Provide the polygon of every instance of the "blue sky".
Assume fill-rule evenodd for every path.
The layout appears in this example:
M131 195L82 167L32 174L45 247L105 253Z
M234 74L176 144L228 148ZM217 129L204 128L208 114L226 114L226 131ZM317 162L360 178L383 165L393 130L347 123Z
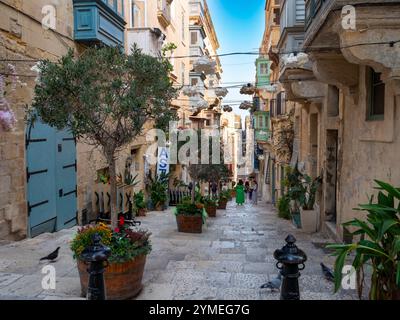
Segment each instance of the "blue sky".
M207 1L220 45L219 53L258 51L264 30L264 12L265 0L207 0ZM223 85L231 85L230 82L245 82L249 81L254 82L255 78L255 63L256 55L234 55L236 56L221 57L223 72L222 77ZM245 100L250 100L252 96L246 95L240 95L239 89L228 89L229 93L225 99L227 105L230 101ZM234 108L234 112L243 115L248 113L240 110L237 104Z

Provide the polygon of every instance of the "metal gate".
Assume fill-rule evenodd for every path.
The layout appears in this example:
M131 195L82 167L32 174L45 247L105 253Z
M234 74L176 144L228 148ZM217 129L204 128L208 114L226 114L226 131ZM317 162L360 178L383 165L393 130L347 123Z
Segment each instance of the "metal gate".
M29 235L33 237L45 232L53 232L76 225L77 207L76 166L76 142L72 135L67 131L59 131L37 120L33 124L29 125L26 133L27 181L28 214L29 222Z

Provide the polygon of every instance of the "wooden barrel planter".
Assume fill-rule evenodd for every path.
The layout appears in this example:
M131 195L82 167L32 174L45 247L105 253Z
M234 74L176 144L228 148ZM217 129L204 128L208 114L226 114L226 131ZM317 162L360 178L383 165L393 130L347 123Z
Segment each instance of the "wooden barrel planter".
M142 209L138 209L137 214L137 216L142 217L146 216L146 209L144 208L140 208Z
M209 217L216 217L216 211L217 207L215 206L205 206L205 209Z
M203 220L201 215L190 215L178 214L177 216L176 214L176 219L179 233L180 232L189 233L202 233L202 228Z
M124 300L131 299L137 296L143 288L142 281L146 259L146 255L141 255L128 262L123 263L109 264L105 271L104 275L106 291L106 298L109 300ZM88 267L84 262L78 260L78 268L81 286L81 296L86 298L89 275L87 271Z
M227 200L219 200L218 205L218 209L222 209L225 210L227 206Z

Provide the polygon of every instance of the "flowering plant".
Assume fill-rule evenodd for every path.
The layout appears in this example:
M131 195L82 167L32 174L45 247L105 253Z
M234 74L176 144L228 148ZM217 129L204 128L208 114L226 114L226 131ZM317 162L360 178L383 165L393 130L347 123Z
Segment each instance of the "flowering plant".
M20 83L22 85L17 76L15 66L8 64L7 68L10 72L11 81L7 82L4 75L0 75L0 131L12 131L15 126L17 121L14 113L10 106L9 102L6 98L6 88L7 84L10 84L11 93L16 90L17 83Z
M149 238L151 234L147 231L143 230L133 230L126 226L124 218L120 218L118 227L112 230L111 227L103 223L95 225L88 225L81 228L78 231L70 246L76 260L78 259L86 247L93 245L93 236L96 232L100 235L102 243L111 248L111 254L108 260L111 263L124 263L140 255L146 255L150 253L152 247Z

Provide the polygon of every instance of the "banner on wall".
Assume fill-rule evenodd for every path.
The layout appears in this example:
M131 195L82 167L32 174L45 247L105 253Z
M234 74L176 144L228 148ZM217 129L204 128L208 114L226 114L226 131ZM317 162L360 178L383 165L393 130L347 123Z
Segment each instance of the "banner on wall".
M169 160L170 156L169 152L169 148L165 147L159 147L158 150L157 172L157 175L161 175L162 173L167 174L169 173Z

